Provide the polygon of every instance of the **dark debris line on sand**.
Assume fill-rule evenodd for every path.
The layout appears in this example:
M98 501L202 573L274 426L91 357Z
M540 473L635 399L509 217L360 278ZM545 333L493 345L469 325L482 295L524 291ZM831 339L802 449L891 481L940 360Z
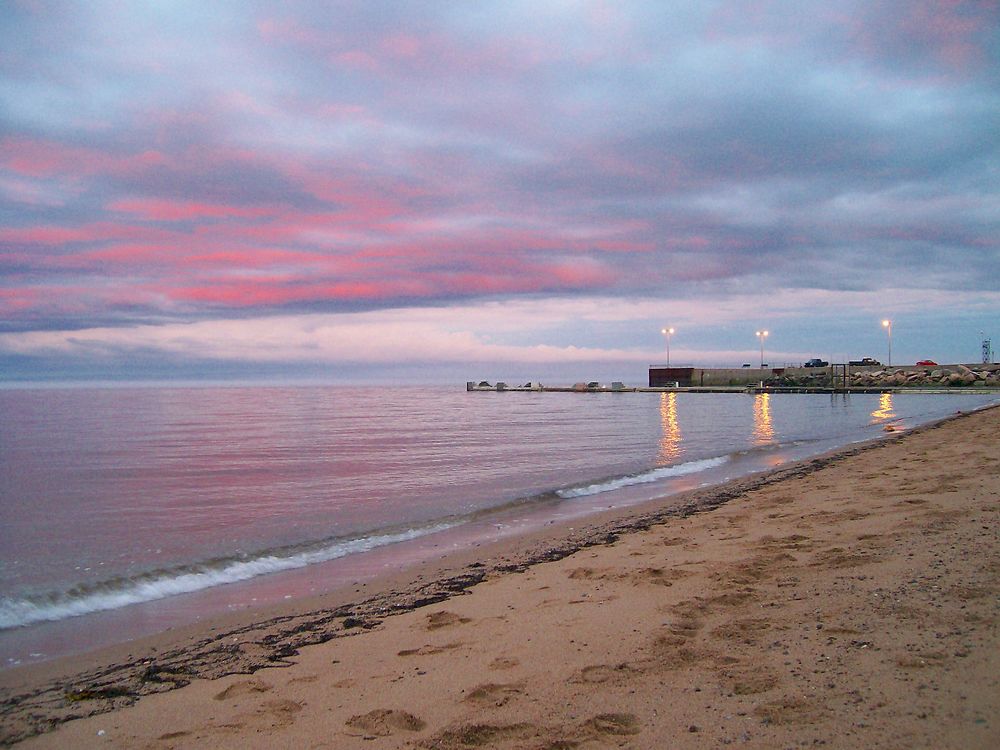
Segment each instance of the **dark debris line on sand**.
M472 563L457 573L445 571L439 578L400 590L389 591L333 609L287 615L227 630L169 651L75 675L67 680L19 693L4 689L0 694L0 743L8 745L49 730L66 721L102 713L133 704L142 696L186 686L192 679L214 679L233 674L252 674L261 668L288 665L301 648L348 636L377 626L383 618L447 600L496 575L525 570L539 563L559 560L587 547L611 544L622 534L646 530L653 526L716 508L755 489L809 474L846 458L882 447L907 435L926 431L967 415L960 413L910 431L857 444L829 454L687 494L686 502L576 530L554 545L551 541L509 559Z

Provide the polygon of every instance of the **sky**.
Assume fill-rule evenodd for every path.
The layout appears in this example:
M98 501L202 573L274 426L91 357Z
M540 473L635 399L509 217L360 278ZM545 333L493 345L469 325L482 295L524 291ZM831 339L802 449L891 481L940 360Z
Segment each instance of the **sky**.
M995 0L594 1L409 2L8 0L0 5L0 381L298 379L337 382L461 382L478 379L563 383L602 378L644 383L648 365L666 360L668 326L671 365L733 366L762 359L757 330L769 330L762 358L772 364L889 356L890 337L881 320L892 319L892 361L979 362L983 335L1000 345L1000 6Z

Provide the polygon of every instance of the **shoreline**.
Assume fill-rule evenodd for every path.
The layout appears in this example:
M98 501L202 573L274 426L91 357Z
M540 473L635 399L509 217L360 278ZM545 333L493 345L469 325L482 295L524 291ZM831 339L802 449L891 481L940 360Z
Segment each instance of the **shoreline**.
M297 663L302 648L376 631L389 619L472 592L478 584L510 578L540 565L561 560L596 546L605 550L621 539L700 515L705 517L736 499L780 485L787 486L854 457L868 455L940 429L956 421L999 412L996 405L961 413L903 432L858 443L776 469L670 497L666 507L663 499L608 511L520 537L449 554L437 560L354 587L253 612L221 617L89 654L0 671L0 742L13 743L70 719L121 709L155 693L171 692L190 683Z

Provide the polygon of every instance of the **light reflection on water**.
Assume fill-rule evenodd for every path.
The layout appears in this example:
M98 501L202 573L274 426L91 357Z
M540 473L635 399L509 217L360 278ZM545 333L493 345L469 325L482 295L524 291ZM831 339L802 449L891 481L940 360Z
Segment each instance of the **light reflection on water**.
M764 445L774 442L774 429L771 414L770 393L755 394L753 411L754 417L754 427L752 437L753 445Z
M682 441L682 436L677 413L677 393L661 393L659 407L662 430L657 461L659 466L666 466L676 462L683 452L681 445Z
M882 393L880 395L878 407L871 412L871 424L875 424L891 420L897 416L893 409L893 395L890 393Z

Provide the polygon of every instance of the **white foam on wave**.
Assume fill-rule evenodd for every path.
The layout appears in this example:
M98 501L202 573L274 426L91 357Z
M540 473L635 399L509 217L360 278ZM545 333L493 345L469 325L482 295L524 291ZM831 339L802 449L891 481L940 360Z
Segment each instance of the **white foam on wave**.
M696 473L720 466L728 460L727 456L698 460L667 467L662 467L638 474L613 479L588 485L557 490L556 493L559 497L567 499L588 496L615 490L634 485L649 483L664 479Z
M295 569L417 538L452 528L457 523L442 523L433 526L348 540L286 556L267 555L247 560L232 561L216 568L206 567L190 569L184 572L167 573L144 580L132 580L80 595L58 593L29 598L0 598L0 630L19 627L45 621L53 621L165 598L180 594L190 593L220 585L242 581L268 574Z

